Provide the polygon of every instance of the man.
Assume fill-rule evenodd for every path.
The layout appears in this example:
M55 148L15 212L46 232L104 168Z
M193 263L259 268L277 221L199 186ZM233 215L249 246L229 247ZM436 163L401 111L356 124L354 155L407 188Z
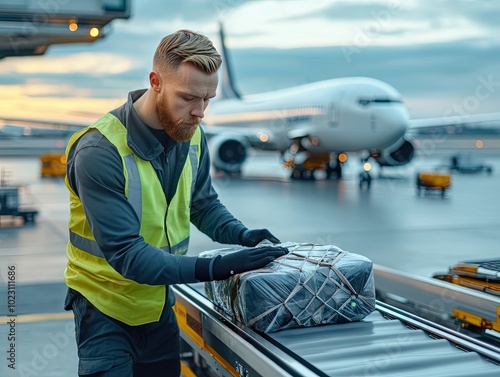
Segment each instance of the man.
M205 136L199 125L210 99L215 97L221 58L209 40L201 34L186 30L181 30L164 38L158 46L153 59L153 69L149 76L149 89L130 92L127 103L102 117L89 127L73 135L67 146L67 171L66 184L70 193L70 240L67 247L68 262L64 277L68 287L65 308L74 312L79 361L79 375L97 377L178 376L180 372L179 353L179 331L172 308L174 297L168 286L172 284L226 279L234 274L262 267L288 251L284 248L271 246L253 247L265 240L280 242L266 229L249 230L221 204L211 182L209 173L210 165ZM216 242L248 246L233 254L214 258L185 256L188 247L190 222Z

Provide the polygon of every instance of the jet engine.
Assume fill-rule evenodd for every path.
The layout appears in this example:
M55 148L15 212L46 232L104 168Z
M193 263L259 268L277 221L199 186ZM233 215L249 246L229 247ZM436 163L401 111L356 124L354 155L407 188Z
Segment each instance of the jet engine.
M208 141L212 165L216 171L221 171L230 174L240 174L242 166L246 159L247 159L248 153L247 153L249 145L245 138L236 134L221 134L213 137Z
M380 166L399 166L404 165L408 163L413 159L414 153L414 143L403 137L394 144L388 148L384 149L380 154L374 157L377 162Z

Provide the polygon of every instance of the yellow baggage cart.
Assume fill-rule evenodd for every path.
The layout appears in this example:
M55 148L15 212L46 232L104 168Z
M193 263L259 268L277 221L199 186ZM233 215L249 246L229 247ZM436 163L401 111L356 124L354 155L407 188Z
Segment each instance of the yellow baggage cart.
M440 192L443 197L451 185L451 176L449 173L439 172L418 172L416 181L417 191L419 195L423 192L436 191Z
M64 177L66 173L66 156L61 153L56 153L50 152L52 153L47 153L40 156L41 166L41 177L47 176L56 177Z

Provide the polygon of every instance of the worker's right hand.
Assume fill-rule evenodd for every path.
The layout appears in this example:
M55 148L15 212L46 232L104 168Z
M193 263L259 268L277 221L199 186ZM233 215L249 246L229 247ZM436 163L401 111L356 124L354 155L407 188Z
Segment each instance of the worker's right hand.
M267 246L262 247L246 248L239 251L224 255L215 257L213 264L213 270L212 275L215 280L224 280L235 274L262 268L277 258L285 255L288 253L288 249L283 247Z

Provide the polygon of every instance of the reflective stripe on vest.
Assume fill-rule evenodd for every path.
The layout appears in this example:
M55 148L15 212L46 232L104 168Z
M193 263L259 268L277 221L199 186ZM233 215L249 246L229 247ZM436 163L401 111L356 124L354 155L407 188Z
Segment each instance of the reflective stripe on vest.
M84 251L97 257L104 258L104 256L98 245L96 241L83 237L75 233L70 231L70 240L71 244ZM174 254L179 254L188 248L189 242L189 236L177 244L172 247L169 246L159 247L166 252Z
M125 165L128 175L129 179L128 194L128 199L135 211L138 217L140 222L142 221L142 195L141 182L139 173L138 168L133 155L129 155L124 157L124 161Z
M198 167L198 145L191 145L189 151L189 157L192 169L192 172L194 178L197 171ZM195 179L193 179L191 183L191 197L193 196L195 188Z

